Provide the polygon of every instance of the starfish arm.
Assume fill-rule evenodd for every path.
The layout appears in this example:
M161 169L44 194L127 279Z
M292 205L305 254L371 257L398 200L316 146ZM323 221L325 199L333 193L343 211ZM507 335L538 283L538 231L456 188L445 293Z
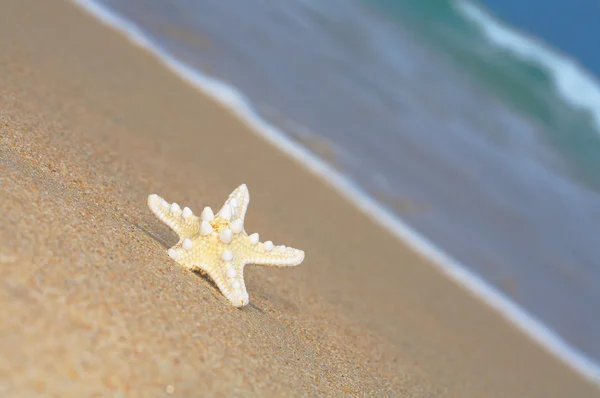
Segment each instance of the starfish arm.
M207 239L192 239L186 238L167 250L167 254L175 261L179 264L191 270L199 269L203 268L201 262L205 258L200 254L207 249L211 242Z
M240 260L226 261L220 259L211 264L202 264L199 268L206 272L211 279L212 279L223 294L234 306L239 307L246 305L249 301L249 296L246 289L243 276L243 271L244 265Z
M155 194L148 196L148 205L151 211L164 223L177 233L180 239L180 242L187 238L190 238L199 232L199 218L189 212L191 214L186 214L187 212L182 211L176 203L170 204L162 198Z
M191 270L198 268L194 263L189 257L187 251L182 247L180 243L174 246L167 250L167 254L176 262L180 265Z
M284 246L273 246L271 242L267 242L263 243L259 242L258 244L250 245L246 253L245 264L251 264L282 267L283 266L295 266L300 264L304 259L305 255L304 251Z
M248 205L250 200L249 193L246 184L242 184L231 193L226 201L225 200L224 206L231 206L232 215L231 220L239 219L244 220Z

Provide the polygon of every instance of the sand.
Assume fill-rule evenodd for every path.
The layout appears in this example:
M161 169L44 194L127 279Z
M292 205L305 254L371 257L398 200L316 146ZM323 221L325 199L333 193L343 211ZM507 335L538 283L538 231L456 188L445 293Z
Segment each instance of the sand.
M3 0L0 15L0 309L0 396L42 397L274 396L541 397L598 397L598 390L554 358L368 218L313 175L252 132L231 113L169 72L159 61L69 3L57 0ZM247 183L251 196L245 229L277 242L306 250L306 262L294 268L247 267L245 275L252 305L239 309L232 307L211 282L178 266L167 257L165 247L176 242L176 235L149 213L145 201L151 192L199 212L205 204L218 208L228 193L241 183Z

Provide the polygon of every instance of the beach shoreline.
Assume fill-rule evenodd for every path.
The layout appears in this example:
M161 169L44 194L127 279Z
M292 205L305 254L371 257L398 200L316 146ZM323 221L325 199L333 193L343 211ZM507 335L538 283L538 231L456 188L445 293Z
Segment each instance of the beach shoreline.
M382 207L382 202L370 195L329 161L323 160L288 137L274 125L263 119L253 107L252 103L236 88L193 69L170 54L166 49L155 42L140 28L133 23L99 5L93 0L76 0L75 3L113 29L123 34L135 45L140 47L154 55L170 70L184 80L231 111L245 123L250 130L296 161L325 182L352 203L360 210L413 250L419 253L446 275L499 313L515 326L527 334L540 345L593 383L600 385L600 367L585 353L570 344L558 333L531 314L506 294L465 265L453 258L391 211Z
M37 7L30 1L8 1L0 24L2 140L2 229L0 235L0 267L5 284L0 299L6 306L0 325L2 350L8 354L0 363L0 387L17 396L33 391L41 394L122 391L131 397L174 389L172 394L186 396L203 387L219 393L270 395L293 392L299 395L508 396L597 396L597 390L443 275L298 164L255 135L229 111L168 72L154 57L132 45L69 3L53 1ZM248 183L251 197L247 224L274 241L306 250L308 259L297 268L282 270L248 269L247 282L252 307L241 311L233 309L212 285L170 262L160 241L173 243L173 235L148 213L144 200L151 192L198 210L205 204L217 207L239 183Z

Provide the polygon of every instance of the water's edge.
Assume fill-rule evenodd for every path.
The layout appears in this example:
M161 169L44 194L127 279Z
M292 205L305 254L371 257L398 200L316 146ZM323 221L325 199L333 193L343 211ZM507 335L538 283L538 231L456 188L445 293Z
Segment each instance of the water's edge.
M76 4L105 24L124 35L132 42L153 54L169 69L185 81L230 109L259 135L300 163L314 174L323 179L334 189L345 197L359 209L426 258L441 271L494 309L502 316L529 336L541 346L591 382L600 386L600 366L583 353L571 346L550 328L538 320L493 286L473 273L465 266L452 258L410 227L396 215L391 213L348 178L304 148L289 139L283 131L261 119L245 96L232 86L207 76L172 57L167 50L154 43L133 23L102 7L92 0L71 0Z

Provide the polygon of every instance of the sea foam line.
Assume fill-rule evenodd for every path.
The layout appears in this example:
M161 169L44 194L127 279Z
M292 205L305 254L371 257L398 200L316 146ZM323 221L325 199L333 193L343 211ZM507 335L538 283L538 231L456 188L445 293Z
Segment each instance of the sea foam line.
M590 112L597 128L600 133L600 85L593 75L566 55L561 54L556 50L537 39L519 32L506 24L501 22L484 9L468 0L455 0L454 3L457 9L465 17L479 28L492 44L502 48L524 60L536 63L550 73L555 87L564 100L576 108Z
M152 41L133 23L91 0L71 0L76 4L110 27L126 36L130 41L156 56L167 67L185 81L229 108L258 134L324 180L333 188L352 202L355 206L423 256L430 260L433 265L478 298L482 300L544 348L596 385L600 387L600 366L580 351L572 347L557 334L523 309L486 281L469 271L467 267L455 260L418 233L372 198L351 180L343 176L322 160L287 137L281 130L262 119L241 92L229 85L207 76L177 60L164 49Z

